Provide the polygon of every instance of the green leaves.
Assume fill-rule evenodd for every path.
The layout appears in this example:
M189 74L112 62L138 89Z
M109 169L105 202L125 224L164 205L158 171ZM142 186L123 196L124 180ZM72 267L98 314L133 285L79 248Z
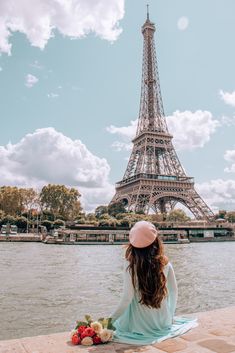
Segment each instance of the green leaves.
M104 328L112 330L115 330L115 328L112 324L112 318L99 318L98 321L102 326ZM75 329L77 329L81 326L90 326L90 325L93 321L92 317L89 315L85 315L85 320L87 321L76 321L76 324Z
M93 320L92 319L90 315L85 315L85 318L88 324L89 326Z
M87 326L87 322L85 321L76 321L76 324L75 329L77 329L81 326Z
M65 185L49 184L42 188L40 195L40 200L43 208L48 210L54 215L54 219L60 216L67 220L70 219L74 219L81 211L81 205L79 199L81 195L75 188L67 188Z
M83 321L76 321L76 324L75 329L77 329L81 326L90 326L90 325L93 321L90 315L85 315L85 320Z
M112 318L108 318L107 330L108 329L113 330L117 329L112 325Z
M98 321L99 322L102 324L103 328L106 328L111 330L115 330L115 328L112 324L112 318L99 318Z

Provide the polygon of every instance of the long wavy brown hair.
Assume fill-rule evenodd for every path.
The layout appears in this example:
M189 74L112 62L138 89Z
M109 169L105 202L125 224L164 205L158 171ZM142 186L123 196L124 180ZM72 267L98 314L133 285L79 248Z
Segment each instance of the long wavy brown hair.
M127 268L131 275L134 288L138 289L140 296L140 303L149 307L154 308L160 308L162 300L167 296L166 278L163 271L164 267L168 262L167 258L164 254L164 248L161 239L157 236L155 240L152 244L147 247L143 248L137 248L129 244L127 247L125 255L130 264Z

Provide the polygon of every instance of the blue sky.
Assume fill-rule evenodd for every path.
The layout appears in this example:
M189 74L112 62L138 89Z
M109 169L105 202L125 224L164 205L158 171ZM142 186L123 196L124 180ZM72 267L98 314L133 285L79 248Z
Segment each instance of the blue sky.
M147 1L101 0L59 0L19 0L16 5L13 0L2 0L0 6L0 29L0 82L1 102L0 159L1 163L0 184L31 186L39 187L48 182L63 183L76 186L82 191L85 208L91 211L96 205L109 202L113 192L113 184L123 177L130 151L130 140L134 133L139 108L143 41L140 27L145 22ZM161 86L165 111L170 129L174 136L175 145L181 161L188 174L195 177L197 188L213 209L223 208L235 209L235 144L234 140L235 124L235 86L234 73L235 51L233 40L235 33L235 4L233 0L211 0L194 2L186 0L149 0L151 19L157 26L155 37Z

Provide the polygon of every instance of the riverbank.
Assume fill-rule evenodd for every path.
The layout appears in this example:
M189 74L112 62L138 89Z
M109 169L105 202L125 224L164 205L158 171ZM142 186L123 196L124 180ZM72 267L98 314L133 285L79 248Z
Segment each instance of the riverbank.
M72 237L67 238L63 239L57 237L51 236L43 236L42 234L36 235L38 234L29 233L27 234L1 235L0 236L0 242L40 242L45 244L74 245L120 245L128 243L128 239L124 240L119 240L115 241L112 237L111 239L108 238L104 241L97 239L82 239L77 240ZM235 241L235 236L224 236L222 237L199 237L179 238L175 240L168 240L163 238L163 242L166 244L185 244L203 242L227 242L225 241L231 242Z
M235 353L235 306L221 309L193 314L198 318L198 327L179 337L167 340L151 346L136 346L114 343L110 343L106 345L94 346L90 347L72 346L69 340L69 332L55 334L4 341L0 341L0 353L80 353L78 352L87 353L140 353L138 352L147 353L213 353Z
M11 242L42 242L42 237L43 236L32 233L27 233L25 234L4 235L0 235L0 241Z

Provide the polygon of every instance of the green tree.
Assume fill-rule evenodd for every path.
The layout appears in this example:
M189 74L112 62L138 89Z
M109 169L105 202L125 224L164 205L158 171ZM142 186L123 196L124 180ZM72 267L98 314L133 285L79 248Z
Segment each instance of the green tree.
M16 218L10 215L8 215L4 217L1 222L3 224L10 224L15 225L16 223Z
M55 220L58 216L62 216L66 220L71 220L76 218L81 212L81 205L79 199L81 195L75 188L68 188L64 185L48 184L42 188L40 195L40 199L43 209L49 210L53 215Z
M126 210L123 202L121 201L117 202L115 202L109 205L108 208L108 213L110 216L114 216L114 218L117 214L122 213L126 213Z
M128 213L118 214L117 217L120 223L120 225L131 228L136 222L144 220L146 221L150 221L148 215L141 213L136 213L130 212Z
M94 213L88 213L87 215L86 213L85 220L85 221L87 224L98 225L98 221Z
M39 200L37 191L32 188L20 188L19 191L21 193L22 197L22 203L25 210L29 212L30 210L38 208L38 206Z
M170 211L166 218L166 221L169 222L186 222L190 220L190 219L183 210L179 209L175 209L171 211Z
M116 218L111 216L108 214L103 214L101 218L99 220L99 226L110 226L114 227L116 226L118 222Z
M149 215L149 221L155 224L157 224L161 222L163 222L163 214L159 213L155 214L153 214Z
M98 206L95 210L95 217L99 219L100 218L101 218L103 214L107 214L108 212L108 206L102 205Z
M5 216L4 210L3 212L0 208L0 222Z
M79 224L77 225L82 224L86 224L86 220L85 215L84 217L80 217L76 220L76 224Z
M231 212L227 212L226 217L226 219L229 221L227 222L234 223L235 223L235 211L229 211Z
M45 220L53 221L54 219L54 214L50 211L45 209L45 210L42 211L42 219Z
M215 215L216 220L217 219L221 218L222 219L226 219L227 211L225 210L220 210L219 209L218 214Z
M23 210L23 196L21 192L17 187L7 186L4 186L0 187L0 209L6 214L14 216L19 215L20 215Z
M16 223L15 223L17 227L17 228L25 230L26 228L27 230L27 218L23 217L17 217L16 219Z
M42 221L41 225L46 227L48 231L52 229L53 227L53 222L48 220L43 220L45 221Z
M58 228L62 226L65 226L65 221L60 219L56 219L53 224L54 224L54 228Z

